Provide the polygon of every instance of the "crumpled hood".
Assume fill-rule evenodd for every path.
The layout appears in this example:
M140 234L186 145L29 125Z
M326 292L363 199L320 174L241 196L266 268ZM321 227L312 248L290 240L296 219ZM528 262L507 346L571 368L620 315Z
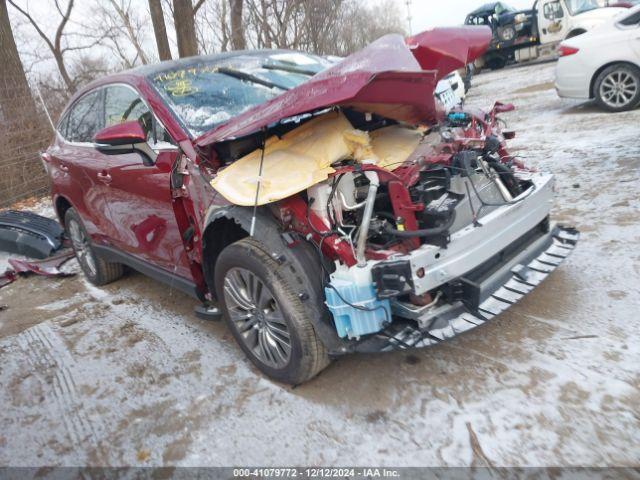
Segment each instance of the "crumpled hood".
M483 26L473 27L463 27L441 28L428 30L406 39L406 43L423 70L433 70L437 71L436 79L440 80L453 71L464 67L478 58L485 52L492 39L492 33L489 27Z
M433 95L438 81L452 71L469 63L482 54L491 41L491 30L486 27L462 27L430 30L404 40L400 35L387 35L374 42L364 49L351 55L338 64L316 75L306 82L262 104L258 105L205 133L195 140L195 144L201 147L251 134L285 119L305 113L339 105L373 113L402 122L413 123L437 123L438 110Z

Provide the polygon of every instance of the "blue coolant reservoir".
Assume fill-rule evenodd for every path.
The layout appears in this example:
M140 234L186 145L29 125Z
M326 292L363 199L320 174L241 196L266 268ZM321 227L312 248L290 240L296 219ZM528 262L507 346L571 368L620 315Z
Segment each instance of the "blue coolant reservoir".
M325 288L326 303L333 316L338 335L342 338L346 337L355 338L368 334L379 332L392 318L389 300L378 300L373 286L370 281L366 282L358 282L356 278L336 278L332 276L331 287ZM352 307L347 303L364 308L360 309Z

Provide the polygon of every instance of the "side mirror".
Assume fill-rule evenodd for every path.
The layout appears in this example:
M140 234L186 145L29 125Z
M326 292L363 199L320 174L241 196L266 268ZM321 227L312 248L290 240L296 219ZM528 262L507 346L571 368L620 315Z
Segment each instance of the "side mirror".
M123 154L136 153L140 154L145 165L150 166L154 164L157 156L153 149L148 145L146 133L138 121L129 121L107 127L99 131L94 137L94 145L97 150L106 155L119 155Z

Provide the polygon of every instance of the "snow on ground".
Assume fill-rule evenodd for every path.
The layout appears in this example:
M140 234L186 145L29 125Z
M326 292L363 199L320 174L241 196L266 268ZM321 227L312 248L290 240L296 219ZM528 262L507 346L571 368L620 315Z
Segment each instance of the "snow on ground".
M531 165L558 173L556 218L578 227L584 236L571 258L526 299L486 325L431 349L383 355L355 355L338 360L315 380L293 390L266 380L245 359L223 324L203 322L193 316L194 301L136 273L103 289L90 286L81 276L67 279L25 278L0 291L0 304L10 305L0 316L0 465L320 465L573 466L638 465L640 461L640 258L640 216L637 193L640 176L640 110L616 115L601 113L593 106L558 99L552 87L553 65L545 64L478 75L468 103L486 108L494 99L517 104L518 110L503 116L518 133L511 145Z

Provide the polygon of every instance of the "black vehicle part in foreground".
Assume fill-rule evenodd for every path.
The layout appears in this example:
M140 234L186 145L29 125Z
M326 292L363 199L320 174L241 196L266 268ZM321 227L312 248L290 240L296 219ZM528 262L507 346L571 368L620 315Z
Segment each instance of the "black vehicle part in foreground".
M64 231L57 221L29 212L23 211L7 210L0 213L0 250L40 259L47 258L62 247Z

